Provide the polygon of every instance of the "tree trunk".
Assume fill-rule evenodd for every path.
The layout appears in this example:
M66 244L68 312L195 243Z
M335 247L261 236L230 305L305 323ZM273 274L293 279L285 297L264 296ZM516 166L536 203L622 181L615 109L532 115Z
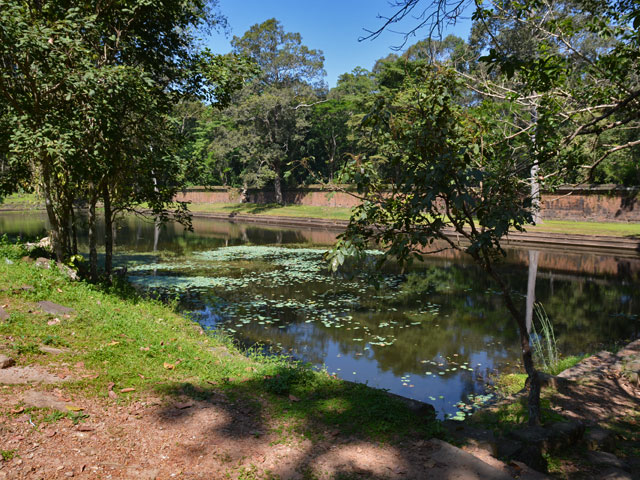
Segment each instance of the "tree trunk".
M537 158L534 159L530 172L532 208L532 215L534 223L538 224L542 222L542 219L540 211L540 185L538 176L539 174L539 164ZM537 109L534 105L532 108L532 122L535 124L538 118ZM536 145L537 141L536 133L533 134L533 144Z
M97 249L96 244L97 240L96 221L96 205L97 199L94 194L90 199L88 222L89 250L90 274L90 280L95 283L98 279L97 266Z
M503 281L501 277L488 266L484 268L498 284L501 288L506 306L512 317L516 322L518 326L524 367L528 377L527 382L529 389L528 401L529 419L529 425L540 425L540 379L534 365L532 352L525 318L515 306L508 285Z
M537 272L540 251L530 250L529 253L528 282L527 286L526 309L526 315L525 313L527 333L531 333L531 330L533 318L533 309L535 302L535 291Z
M277 168L276 171L276 175L274 179L274 184L275 202L280 205L283 205L283 199L281 181L279 168Z
M111 282L112 274L113 243L113 215L111 206L110 195L108 187L105 185L103 189L103 201L105 221L105 274L106 280L109 284Z
M72 205L71 208L71 212L70 210L71 220L71 224L72 246L72 252L73 256L78 254L77 241L77 227L75 213L75 212Z
M63 261L65 258L63 244L60 229L60 224L54 207L50 181L50 172L46 162L44 162L42 173L42 186L48 219L51 225L51 230L50 235L52 247L58 261Z

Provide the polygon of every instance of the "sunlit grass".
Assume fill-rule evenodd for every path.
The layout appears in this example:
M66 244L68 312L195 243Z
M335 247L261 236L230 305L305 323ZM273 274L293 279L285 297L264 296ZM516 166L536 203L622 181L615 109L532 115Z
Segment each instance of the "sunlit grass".
M42 201L36 194L30 193L17 193L4 197L0 197L0 209L10 209L31 208L35 206L40 205Z
M568 234L591 235L618 236L640 236L640 223L587 222L581 221L544 220L540 225L526 227L528 232L533 232L557 233Z
M428 437L439 431L439 423L432 417L419 420L403 403L382 391L344 381L281 356L265 354L262 350L245 351L238 347L229 336L216 331L205 333L194 322L175 312L170 305L142 298L127 286L109 289L69 280L55 268L44 270L19 260L9 263L0 258L0 302L10 314L10 318L0 324L0 335L12 337L15 347L11 353L19 365L39 364L55 371L60 362L69 365L82 364L82 371L73 375L74 379L61 385L59 389L88 397L125 403L148 395L186 396L206 401L221 390L231 400L255 405L255 414L298 426L297 430L320 436L329 426L348 433L386 440L412 435ZM41 312L35 303L41 300L49 300L74 309L72 314L54 321L53 316ZM40 353L40 345L58 345L66 350L55 357ZM110 399L108 385L112 383L118 399ZM23 285L34 288L25 289L15 287ZM327 408L330 404L343 408ZM131 387L134 391L120 392Z
M300 217L339 220L347 220L350 218L351 208L341 207L311 206L307 205L293 205L261 204L244 203L240 204L221 204L189 204L189 210L195 213L247 214L252 215Z

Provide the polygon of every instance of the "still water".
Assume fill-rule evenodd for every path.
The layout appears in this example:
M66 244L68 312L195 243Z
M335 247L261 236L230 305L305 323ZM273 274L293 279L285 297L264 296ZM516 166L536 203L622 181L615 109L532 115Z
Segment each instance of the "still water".
M140 289L167 298L177 298L182 309L207 328L223 329L246 345L261 344L311 363L347 380L361 382L434 405L440 414L462 419L466 410L461 404L482 403L490 392L491 377L495 372L517 370L520 359L517 329L504 308L501 295L483 273L461 253L445 252L426 258L424 262L403 270L389 263L378 273L374 267L378 254L372 250L367 260L334 277L328 274L321 254L334 241L336 232L319 229L274 228L194 218L194 232L185 232L180 226L171 224L156 229L153 223L129 216L119 222L116 238L116 265L127 267L129 280ZM558 347L562 355L583 354L640 336L640 257L510 249L499 271L509 281L522 310L534 300L542 304L554 326ZM43 234L47 221L41 213L4 213L0 214L0 233L33 237Z

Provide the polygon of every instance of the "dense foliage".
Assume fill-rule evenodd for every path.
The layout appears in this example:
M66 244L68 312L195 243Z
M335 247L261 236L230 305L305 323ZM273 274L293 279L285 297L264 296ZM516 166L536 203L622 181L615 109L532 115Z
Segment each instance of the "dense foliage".
M213 27L225 19L214 10L215 4L200 0L167 0L155 5L145 1L121 2L85 2L0 0L0 160L2 168L1 194L11 192L21 185L39 190L45 201L56 256L61 260L76 252L74 211L81 203L89 206L92 276L96 278L96 253L95 208L100 199L105 207L107 259L106 270L110 270L111 223L116 214L144 202L157 218L166 218L170 212L175 194L181 182L183 164L178 154L181 141L174 112L175 107L185 98L200 98L219 103L228 101L232 90L241 87L243 76L252 74L253 68L239 56L217 56L196 50L194 33L198 28ZM175 205L179 219L185 218L183 209Z
M533 176L547 188L566 183L611 183L628 186L640 184L640 145L637 140L638 118L637 34L632 27L637 9L632 2L607 3L574 0L546 2L498 2L476 10L469 40L453 36L423 40L376 62L371 71L359 67L340 76L337 85L328 91L321 83L322 54L301 44L299 34L284 33L280 24L273 19L251 28L244 37L235 39L235 50L253 57L263 69L262 77L242 93L228 110L218 111L205 106L194 120L190 154L199 168L188 180L193 184L259 187L274 185L277 191L284 180L289 186L336 181L344 165L355 156L377 157L381 175L385 174L384 163L388 160L382 147L371 142L370 131L361 120L370 113L378 97L394 95L405 87L407 76L420 80L426 64L452 67L464 82L455 101L464 108L483 103L486 111L491 108L505 137L520 137L517 153L521 161L517 174L524 181ZM258 110L273 116L271 126L278 124L295 131L292 137L279 137L276 130L265 130L265 116L261 122ZM429 1L408 0L397 5L416 6ZM249 139L253 134L263 139L261 145ZM299 91L290 91L294 83Z

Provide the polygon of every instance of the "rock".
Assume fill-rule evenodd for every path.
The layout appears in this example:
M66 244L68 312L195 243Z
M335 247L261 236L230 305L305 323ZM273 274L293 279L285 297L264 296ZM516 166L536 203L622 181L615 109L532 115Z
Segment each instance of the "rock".
M49 408L67 413L67 403L59 399L55 396L49 393L31 390L27 390L22 397L22 401L28 406L39 408Z
M42 352L48 353L54 355L62 354L68 352L68 350L52 347L45 345L40 345L39 348Z
M66 276L71 280L74 281L78 281L79 279L77 272L68 266L63 264L59 262L58 261L57 266L61 273L62 273Z
M62 306L53 302L47 301L39 301L38 306L45 312L54 315L61 315L68 314L74 312L74 309Z
M620 469L615 468L611 468L601 473L598 478L601 480L633 480L634 477L630 474Z
M35 262L35 266L42 268L49 269L51 260L47 258L42 257L38 257Z
M0 305L0 321L4 321L9 319L9 313L7 313Z
M544 451L555 452L571 449L574 446L581 441L585 430L585 426L581 422L573 421L567 422L558 422L551 425L548 429L548 436L547 440L543 446Z
M60 377L30 366L20 367L15 367L4 369L0 369L0 384L20 384L39 383L52 384L64 381Z
M528 426L523 428L510 432L510 436L521 442L525 445L532 444L542 445L547 439L549 434L546 429L540 426Z
M548 469L548 464L542 454L543 453L540 445L532 444L526 444L515 454L514 459L520 461L536 471L546 473Z
M640 357L632 357L624 362L622 366L621 371L622 375L633 385L640 386Z
M595 465L603 467L609 467L617 469L625 470L629 470L629 465L621 459L611 453L594 451L591 451L587 453L586 457L588 461Z
M524 446L531 445L537 446L542 453L553 452L569 449L582 439L585 428L582 423L574 421L568 422L558 422L546 427L537 426L527 427L511 432L511 436L522 443Z
M468 425L464 422L445 420L442 424L447 430L451 437L463 444L465 450L483 451L494 457L498 456L498 445L494 433L489 430L478 428L475 426ZM510 441L511 445L516 442Z
M504 438L500 438L496 444L497 453L497 457L502 458L509 459L513 459L522 448L522 443L518 441L511 439Z
M611 431L600 427L593 427L585 434L584 439L589 450L599 450L607 452L612 452L615 450L616 442L615 434Z
M12 358L5 355L0 354L0 369L5 369L11 367L15 364L15 360Z
M538 372L541 387L551 387L557 389L567 384L567 383L571 381L565 378L548 374L544 372Z
M127 469L128 478L134 478L140 480L156 480L159 474L159 470L151 468L143 468L134 466Z

